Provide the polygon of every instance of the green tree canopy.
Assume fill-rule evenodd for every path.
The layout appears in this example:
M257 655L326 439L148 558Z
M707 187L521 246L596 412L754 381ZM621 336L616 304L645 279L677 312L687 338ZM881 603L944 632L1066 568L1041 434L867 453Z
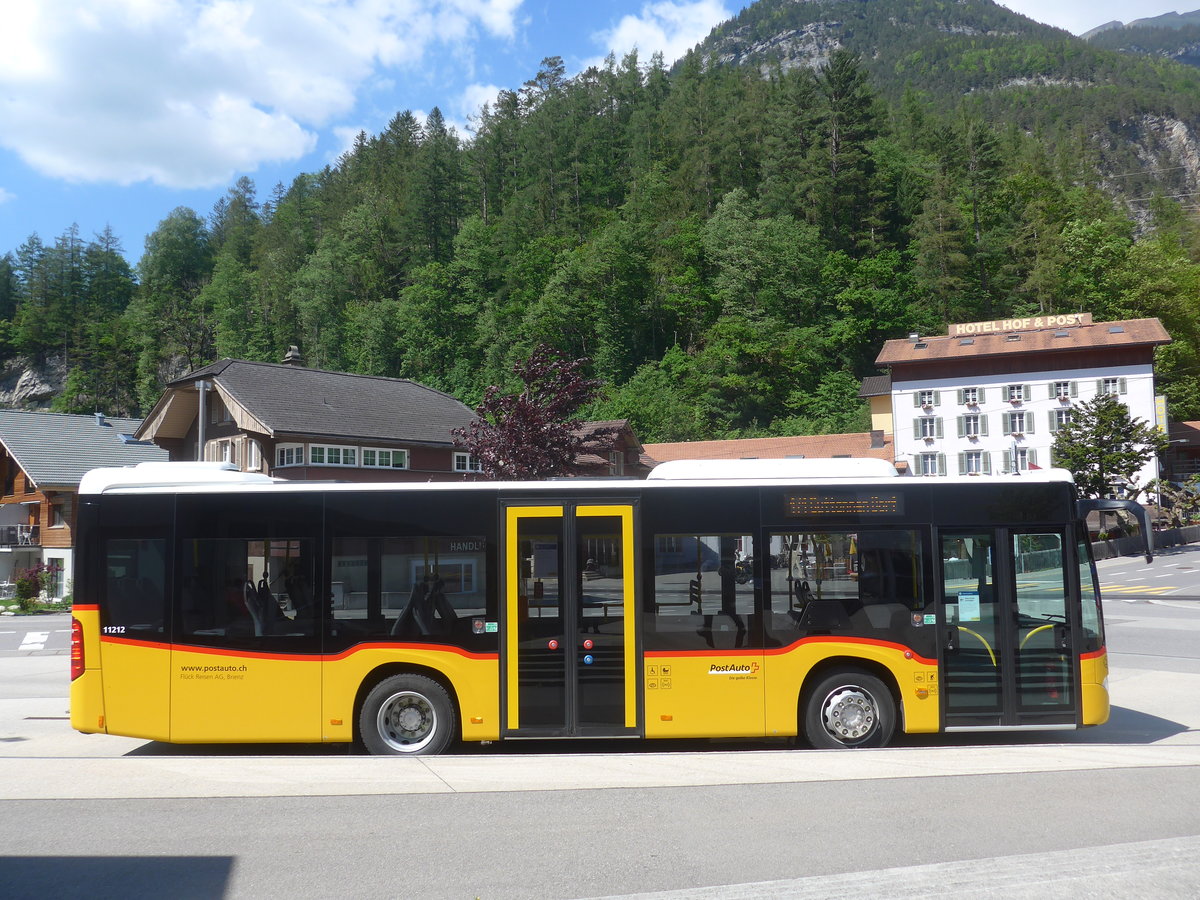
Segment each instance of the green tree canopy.
M1052 448L1052 455L1056 465L1069 469L1073 473L1078 490L1083 496L1100 497L1127 491L1135 495L1146 487L1136 485L1137 474L1149 460L1165 451L1167 444L1166 436L1142 419L1132 417L1127 407L1111 394L1104 393L1076 407L1072 421L1057 432Z

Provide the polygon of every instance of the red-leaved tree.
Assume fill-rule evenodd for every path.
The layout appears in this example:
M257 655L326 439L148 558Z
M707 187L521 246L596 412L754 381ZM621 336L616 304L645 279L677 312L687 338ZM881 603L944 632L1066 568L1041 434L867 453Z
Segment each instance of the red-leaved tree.
M503 480L526 480L572 474L577 470L576 458L584 448L584 438L579 432L583 421L575 416L580 408L598 396L602 382L583 375L588 359L569 360L557 350L543 344L534 349L527 359L514 365L513 370L526 387L518 394L505 394L495 385L489 387L476 411L478 418L467 427L453 430L457 445L468 451L478 462L485 477ZM589 449L593 447L597 435L593 433L587 437Z

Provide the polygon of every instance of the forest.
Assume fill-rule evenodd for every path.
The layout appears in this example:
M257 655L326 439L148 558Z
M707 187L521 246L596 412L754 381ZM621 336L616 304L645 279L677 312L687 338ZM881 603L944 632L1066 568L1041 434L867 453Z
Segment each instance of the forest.
M62 358L70 374L53 408L66 412L144 415L170 379L222 357L279 362L292 343L311 367L414 379L476 405L489 385L509 385L514 364L543 342L588 360L605 393L584 412L591 419L628 418L643 441L866 431L870 419L857 393L884 340L913 333L942 334L947 323L1087 310L1097 321L1158 315L1175 340L1158 355L1158 377L1173 419L1200 419L1200 233L1194 213L1160 188L1130 203L1107 188L1095 141L1077 120L1026 127L996 112L995 99L883 86L857 53L839 49L823 68L720 65L696 50L672 68L631 54L567 78L562 59L546 59L534 77L481 111L472 136L459 135L435 108L424 121L401 111L379 135L363 134L337 163L261 193L249 178L240 178L209 212L175 208L150 235L135 266L127 262L118 236L107 231L88 240L73 226L48 242L35 235L0 259L0 356L9 361ZM1195 78L1185 84L1178 103L1200 105Z

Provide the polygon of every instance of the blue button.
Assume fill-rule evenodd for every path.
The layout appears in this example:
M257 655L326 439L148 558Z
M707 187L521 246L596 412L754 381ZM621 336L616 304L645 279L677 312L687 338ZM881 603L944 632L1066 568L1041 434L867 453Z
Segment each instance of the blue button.
M585 665L591 665L595 659L592 655L588 654L583 657L583 661Z

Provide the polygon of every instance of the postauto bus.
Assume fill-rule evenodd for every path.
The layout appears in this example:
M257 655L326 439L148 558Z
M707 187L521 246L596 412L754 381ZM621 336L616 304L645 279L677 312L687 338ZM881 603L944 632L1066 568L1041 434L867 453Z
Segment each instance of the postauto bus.
M81 483L71 666L71 722L77 730L175 742L355 742L377 754L433 754L455 741L593 737L674 738L797 736L817 748L883 747L897 731L912 733L1078 728L1104 723L1109 715L1104 629L1085 516L1096 504L1139 508L1125 501L1079 501L1069 473L1051 469L1000 477L902 478L884 461L840 459L666 463L645 482L613 479L380 485L286 482L215 463L152 463L90 472Z

